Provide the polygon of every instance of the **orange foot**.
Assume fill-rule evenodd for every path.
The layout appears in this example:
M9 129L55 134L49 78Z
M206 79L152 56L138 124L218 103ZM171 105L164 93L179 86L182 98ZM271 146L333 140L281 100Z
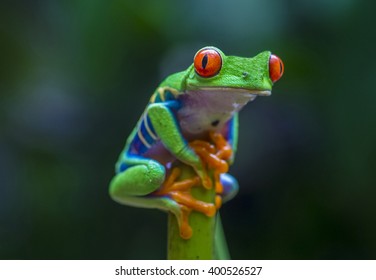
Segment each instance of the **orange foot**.
M216 156L221 159L223 160L227 160L230 159L231 156L233 151L230 145L221 133L215 132L210 132L210 134L209 134L211 139L214 143L217 149Z
M214 216L216 211L216 206L211 203L207 203L196 199L192 196L190 192L192 187L200 185L200 179L198 176L180 181L177 180L181 173L181 169L176 167L172 169L171 173L168 177L163 184L161 188L154 193L156 195L166 195L178 203L181 209L181 215L177 218L180 229L180 233L181 237L185 239L189 239L192 235L192 230L189 224L189 216L192 210L200 212L204 214L209 217Z

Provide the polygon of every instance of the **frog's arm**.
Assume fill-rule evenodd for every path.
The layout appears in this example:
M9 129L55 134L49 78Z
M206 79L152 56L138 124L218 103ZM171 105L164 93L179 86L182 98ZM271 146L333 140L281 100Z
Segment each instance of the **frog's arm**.
M179 127L175 116L172 110L179 108L179 101L168 101L164 102L150 104L147 108L147 113L150 119L156 133L165 147L179 160L193 167L197 172L200 177L204 178L204 173L203 175L201 162L199 158L193 150L189 147L188 143L184 138Z

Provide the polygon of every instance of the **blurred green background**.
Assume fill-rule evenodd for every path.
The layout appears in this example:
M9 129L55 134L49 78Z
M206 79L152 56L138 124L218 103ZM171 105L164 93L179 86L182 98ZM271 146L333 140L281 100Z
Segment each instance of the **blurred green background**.
M258 98L240 113L239 153L231 172L238 179L241 189L237 197L222 208L221 212L231 254L234 259L376 259L376 93L374 87L375 73L376 23L372 1L339 0L229 1L124 1L42 1L3 1L0 5L0 259L164 259L166 254L166 213L118 205L108 197L108 184L113 175L115 163L128 135L138 119L155 87L169 74L183 70L189 66L196 51L207 44L217 46L229 55L252 56L264 50L270 50L282 58L285 64L285 75L275 86L271 97Z

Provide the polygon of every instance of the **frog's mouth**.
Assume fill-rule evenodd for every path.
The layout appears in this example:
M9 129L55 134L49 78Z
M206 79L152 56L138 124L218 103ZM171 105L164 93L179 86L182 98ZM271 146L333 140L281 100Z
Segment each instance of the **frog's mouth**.
M211 91L222 92L220 91L226 92L230 92L244 94L248 94L254 97L261 96L270 96L271 94L271 90L266 90L248 89L244 88L226 87L201 87L200 90L203 91Z

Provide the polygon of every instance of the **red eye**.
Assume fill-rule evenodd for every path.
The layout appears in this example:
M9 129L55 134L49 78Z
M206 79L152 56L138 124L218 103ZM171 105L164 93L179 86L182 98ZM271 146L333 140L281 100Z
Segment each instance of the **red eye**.
M284 66L282 60L277 56L272 54L270 57L269 62L269 71L270 79L271 79L273 83L277 81L282 77L284 70Z
M196 73L201 76L206 78L214 76L219 73L220 70L222 65L222 60L221 55L214 49L210 48L206 48L197 52L194 58L194 65Z

